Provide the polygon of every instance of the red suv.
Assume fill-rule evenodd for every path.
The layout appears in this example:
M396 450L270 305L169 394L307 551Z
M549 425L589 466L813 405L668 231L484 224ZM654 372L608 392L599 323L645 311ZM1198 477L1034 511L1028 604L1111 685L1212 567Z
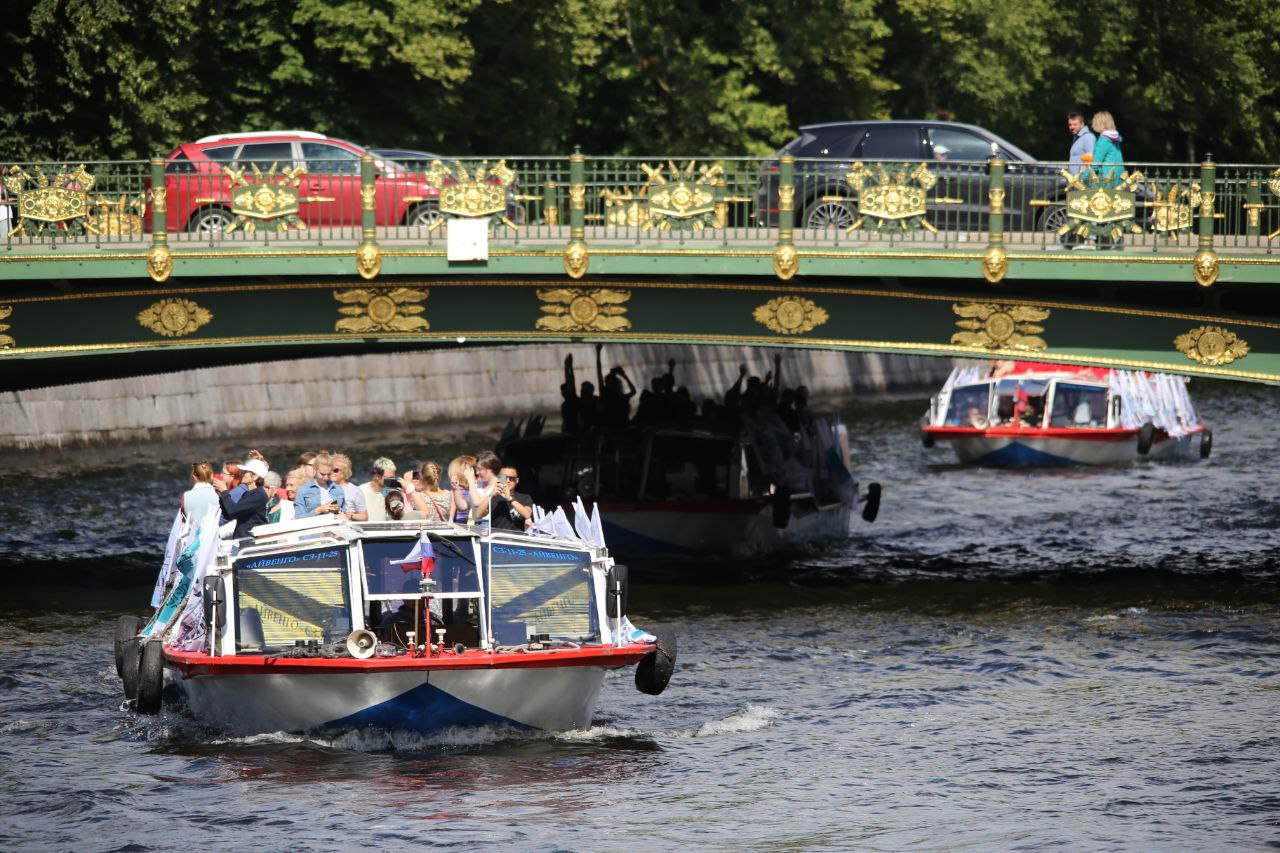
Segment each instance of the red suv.
M262 173L305 165L299 188L298 216L308 227L360 226L361 222L360 159L367 149L343 140L305 131L275 131L208 136L177 148L166 160L167 222L168 231L222 232L232 224L232 182L223 168L244 169L249 177L255 164ZM428 184L422 174L410 172L392 161L375 157L376 217L377 226L430 225L439 219L438 189Z

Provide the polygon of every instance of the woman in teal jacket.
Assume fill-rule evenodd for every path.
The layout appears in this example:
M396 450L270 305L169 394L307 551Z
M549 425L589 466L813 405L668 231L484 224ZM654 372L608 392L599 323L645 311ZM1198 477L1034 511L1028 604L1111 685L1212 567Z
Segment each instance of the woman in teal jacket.
M1109 112L1101 111L1094 114L1091 121L1091 128L1097 135L1092 164L1094 173L1103 187L1116 188L1119 184L1124 162L1121 150L1122 137L1118 132L1113 118Z

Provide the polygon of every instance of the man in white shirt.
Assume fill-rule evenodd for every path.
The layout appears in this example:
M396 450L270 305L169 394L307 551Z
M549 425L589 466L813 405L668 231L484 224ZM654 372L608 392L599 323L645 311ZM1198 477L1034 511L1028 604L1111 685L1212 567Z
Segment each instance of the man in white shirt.
M371 480L359 487L365 502L368 520L378 522L387 521L383 490L387 479L396 477L397 470L394 462L385 456L374 460Z

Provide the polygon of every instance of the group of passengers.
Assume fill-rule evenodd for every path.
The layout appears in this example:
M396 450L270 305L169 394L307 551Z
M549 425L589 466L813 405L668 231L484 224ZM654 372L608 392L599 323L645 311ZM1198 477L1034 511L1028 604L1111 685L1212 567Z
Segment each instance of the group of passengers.
M779 380L781 356L775 356L775 367L763 379L750 375L746 364L740 365L738 378L727 390L721 403L707 397L699 410L686 386L676 386L675 359L668 359L666 372L651 379L650 387L639 393L634 416L631 411L632 399L636 397L636 388L623 367L615 366L605 376L602 364L602 345L596 345L596 374L601 392L596 394L596 386L588 380L576 385L572 355L565 357L561 412L563 433L591 433L598 428L615 429L631 425L645 427L677 426L682 428L732 426L744 415L763 408L774 411L793 432L798 432L808 417L809 392L805 386L782 388Z
M533 524L533 502L528 494L518 491L519 475L514 467L504 466L496 454L488 450L452 459L447 470L447 480L438 462L430 461L414 466L398 477L396 464L386 456L374 459L369 480L358 486L351 482L353 469L350 456L323 451L302 453L285 477L271 469L260 451L250 449L243 461L227 460L218 474L207 460L192 464L192 487L182 495L180 509L188 520L199 521L215 506L220 509L223 535L227 538L248 537L255 526L329 514L352 521L427 520L474 526L485 532L490 529L523 530Z

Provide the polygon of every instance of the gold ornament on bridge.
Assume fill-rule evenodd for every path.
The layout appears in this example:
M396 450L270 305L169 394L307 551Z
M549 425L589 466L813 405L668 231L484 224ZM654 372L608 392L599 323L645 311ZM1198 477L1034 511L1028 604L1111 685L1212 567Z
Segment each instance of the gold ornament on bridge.
M1099 176L1092 166L1076 173L1064 169L1059 171L1067 181L1067 196L1066 213L1070 220L1058 230L1059 237L1072 232L1081 237L1102 236L1118 239L1127 232L1140 233L1142 229L1133 223L1136 207L1136 188L1145 179L1141 172L1121 172L1117 178ZM1099 166L1105 172L1120 168ZM1114 186L1107 186L1112 180L1116 182Z
M1008 254L1002 246L991 246L984 252L982 264L983 274L986 281L992 284L996 284L1002 281L1008 271Z
M563 257L563 264L567 275L573 279L581 279L587 272L589 265L589 253L585 243L578 241L572 241L565 249Z
M382 263L380 247L376 243L366 242L357 247L356 258L357 273L365 280L374 280L380 272Z
M143 230L142 213L145 208L145 201L141 195L130 199L126 194L111 202L105 195L98 195L91 213L85 219L86 229L93 234L119 236L141 234Z
M1248 343L1235 334L1220 327L1205 325L1178 336L1174 340L1174 347L1197 363L1209 366L1222 366L1233 362L1246 356L1250 350Z
M365 187L361 189L362 205L362 210L369 211L375 210L376 192L376 187Z
M148 252L146 263L149 276L155 281L159 283L167 281L171 276L173 269L173 262L172 255L166 244L160 243L153 245Z
M990 214L995 215L999 215L1004 213L1004 203L1006 192L1003 188L992 187L988 190L989 198Z
M625 225L647 229L699 231L707 227L719 227L723 224L717 216L716 201L716 185L723 180L724 170L719 164L697 166L696 161L688 161L682 169L669 160L666 166L653 167L642 163L639 168L647 175L647 180L635 193L629 188L601 191L600 195L605 199L606 221L614 225Z
M13 347L16 343L15 339L10 336L3 334L11 328L9 324L0 323L0 349L5 349ZM13 311L12 306L0 306L0 320L4 320L10 317Z
M775 274L782 281L790 280L797 273L799 265L799 256L796 247L790 243L783 243L775 247L772 258L772 263Z
M1195 208L1201 205L1201 194L1199 182L1193 182L1185 189L1176 181L1166 190L1157 185L1155 189L1156 197L1150 204L1155 209L1152 226L1154 231L1168 235L1178 231L1188 230L1192 227Z
M66 166L52 177L38 168L33 175L17 165L11 166L3 180L5 188L16 196L17 217L21 220L10 236L25 235L38 238L49 226L55 226L65 234L77 234L87 229L84 220L90 209L89 191L96 185L96 179L86 171L83 163L73 170Z
M927 194L937 184L937 177L928 171L927 164L889 164L897 170L891 172L884 164L876 164L870 169L860 161L854 163L845 180L858 194L858 218L846 230L846 234L862 227L869 218L875 222L874 231L878 232L887 227L905 232L916 227L922 227L935 234L937 229L926 218L930 200L936 204L961 204L963 200L945 197L929 199Z
M274 163L266 173L261 172L256 162L247 167L235 168L229 166L223 167L224 174L231 180L231 214L237 218L224 230L228 234L239 228L250 234L257 231L260 223L279 232L307 228L298 215L301 203L333 202L334 198L313 196L301 200L298 188L306 169L305 164L278 170L278 163ZM195 199L197 204L215 204L220 200L214 198ZM247 175L248 168L253 172Z
M168 337L183 337L192 333L211 322L213 315L209 310L190 300L177 298L166 298L158 301L137 314L137 321L144 327L160 335Z
M961 331L952 334L950 344L992 350L1016 350L1039 351L1048 348L1044 338L1038 337L1044 330L1038 323L1050 317L1049 309L1019 305L1003 305L991 303L952 304L953 311L960 319L955 324Z
M420 303L427 298L429 290L399 287L395 288L360 288L334 291L334 298L345 305L337 310L344 316L335 323L335 331L359 334L374 332L409 332L424 331L430 328L428 321L419 315L426 310Z
M631 321L624 316L627 309L623 304L632 297L629 291L602 289L557 288L536 291L537 298L544 303L539 309L549 316L540 317L536 323L536 328L549 331L566 332L584 332L591 331L614 332L631 328Z
M807 298L789 296L774 298L753 310L753 318L775 333L787 335L807 333L816 327L825 323L829 318L828 312Z
M517 227L506 215L508 195L516 179L516 173L501 159L491 168L485 160L470 173L462 164L447 165L436 159L424 174L425 181L439 190L439 210L446 215L466 218L493 217L513 231ZM447 220L442 216L427 229L434 230Z
M1220 267L1217 254L1211 249L1202 249L1195 254L1193 261L1193 273L1196 283L1203 287L1208 287L1214 284L1219 276Z

